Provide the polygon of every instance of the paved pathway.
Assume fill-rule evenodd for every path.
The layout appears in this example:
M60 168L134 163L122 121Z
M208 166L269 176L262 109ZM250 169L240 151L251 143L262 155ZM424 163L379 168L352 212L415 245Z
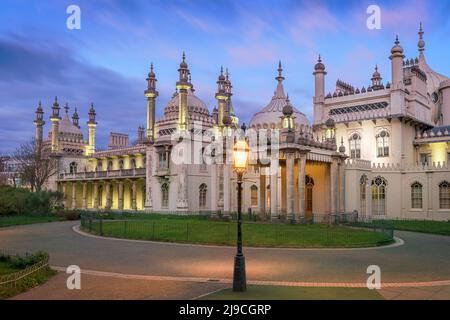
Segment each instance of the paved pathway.
M30 225L0 229L0 243L2 248L24 251L46 250L50 253L52 265L64 267L72 264L79 265L82 269L125 274L170 277L188 277L214 279L228 279L232 278L234 248L160 243L123 241L88 237L76 233L71 229L79 222L54 222L54 223ZM368 265L375 264L381 267L383 283L439 281L450 279L450 237L396 231L396 235L406 242L403 246L365 250L305 250L244 248L247 262L247 278L251 281L327 282L342 282L365 283L367 278L366 269ZM393 298L396 294L393 289L389 292Z

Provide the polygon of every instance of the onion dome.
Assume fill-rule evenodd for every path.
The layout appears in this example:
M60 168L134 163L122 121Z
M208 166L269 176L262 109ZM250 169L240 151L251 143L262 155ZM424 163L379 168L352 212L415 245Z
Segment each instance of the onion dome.
M376 79L380 79L381 77L381 75L378 70L378 66L376 64L375 69L375 70L372 76L372 80Z
M180 68L185 69L189 68L188 67L188 66L185 60L185 53L183 50L182 58L182 62L180 64Z
M324 71L325 69L325 67L323 63L322 62L320 54L319 53L318 61L315 66L315 68L314 66L315 71Z
M396 36L396 39L395 44L392 48L391 50L391 54L397 54L395 53L402 54L403 54L404 51L398 39L398 36Z

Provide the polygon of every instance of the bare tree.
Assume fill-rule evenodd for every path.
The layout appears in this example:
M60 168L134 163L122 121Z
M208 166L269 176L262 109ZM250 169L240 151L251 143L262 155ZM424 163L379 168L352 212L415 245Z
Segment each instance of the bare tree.
M18 165L18 172L24 184L29 184L33 192L34 191L40 191L49 178L57 173L58 163L56 159L42 152L42 144L36 144L34 138L29 141L22 144L18 147L12 157Z

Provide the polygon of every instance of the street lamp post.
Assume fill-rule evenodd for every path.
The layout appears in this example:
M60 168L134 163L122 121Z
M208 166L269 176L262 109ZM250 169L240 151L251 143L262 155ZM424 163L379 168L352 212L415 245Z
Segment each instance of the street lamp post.
M233 286L233 291L238 292L242 292L246 291L246 282L245 259L242 249L242 191L243 175L247 167L247 163L249 151L248 146L245 140L238 140L234 146L233 151L233 168L237 175L237 186L238 192L237 203L238 207L237 228L237 251L234 263Z

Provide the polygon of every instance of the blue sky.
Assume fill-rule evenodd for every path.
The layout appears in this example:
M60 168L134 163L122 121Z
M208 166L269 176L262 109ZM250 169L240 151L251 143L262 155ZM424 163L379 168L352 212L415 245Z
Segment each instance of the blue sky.
M38 101L42 101L47 121L45 136L47 134L51 104L56 94L61 102L77 108L85 135L88 107L92 101L96 105L98 122L97 139L99 147L105 147L110 130L129 133L132 141L135 137L138 125L145 123L146 102L143 93L150 62L154 63L160 97L157 101L157 116L161 114L174 90L182 50L186 53L197 95L212 109L215 104L214 95L218 73L221 64L229 68L233 85L233 102L239 117L246 122L269 102L274 91L277 62L281 59L284 69L285 87L294 105L311 119L314 87L312 71L319 52L327 68L326 91L332 91L337 77L358 87L369 85L375 63L378 65L385 82L390 79L389 52L397 33L409 59L417 56L417 31L420 20L424 23L427 61L437 72L450 75L450 1L373 1L194 0L175 1L111 0L82 1L2 0L0 16L0 154L12 152L18 145L34 135L33 117ZM366 26L366 9L372 3L381 7L381 30L369 30ZM81 9L81 30L66 29L66 7L76 3Z

